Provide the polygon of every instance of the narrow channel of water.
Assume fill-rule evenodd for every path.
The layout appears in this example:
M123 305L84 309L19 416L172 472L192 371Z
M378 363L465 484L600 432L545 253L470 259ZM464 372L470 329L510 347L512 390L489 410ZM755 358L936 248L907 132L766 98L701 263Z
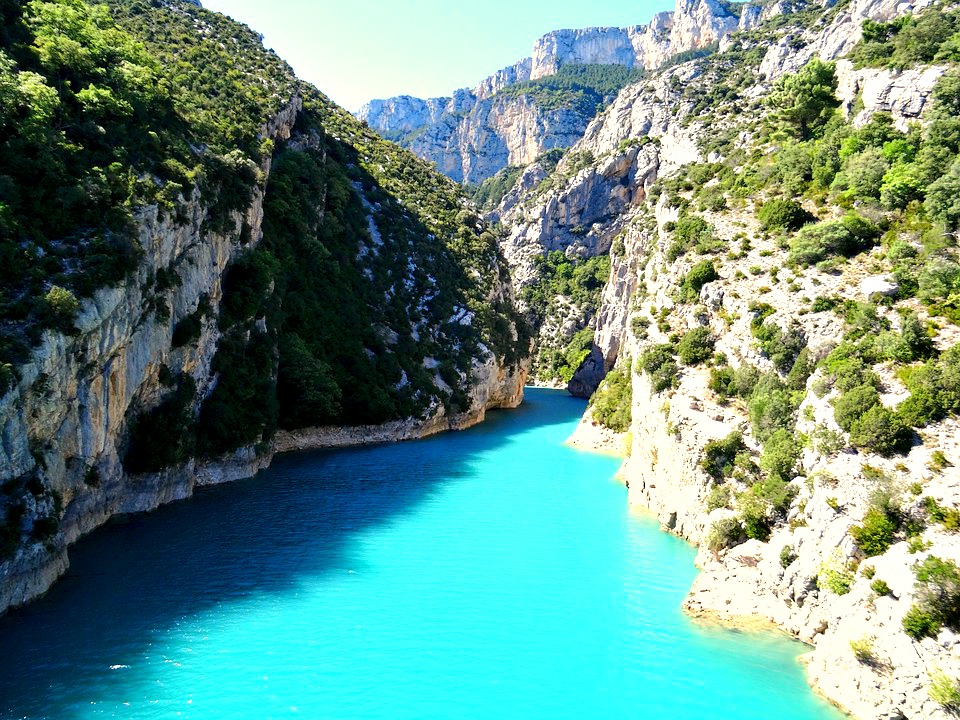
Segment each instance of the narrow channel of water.
M695 625L679 609L695 574L693 549L627 509L625 489L612 479L618 461L564 447L585 405L560 392L528 389L527 402L519 410L496 413L475 429L401 445L285 456L255 479L201 492L195 499L107 526L73 548L71 571L45 599L0 620L0 712L3 718L99 718L249 720L289 717L378 720L435 719L520 719L821 720L841 717L808 689L796 657L804 648L775 635L751 635Z

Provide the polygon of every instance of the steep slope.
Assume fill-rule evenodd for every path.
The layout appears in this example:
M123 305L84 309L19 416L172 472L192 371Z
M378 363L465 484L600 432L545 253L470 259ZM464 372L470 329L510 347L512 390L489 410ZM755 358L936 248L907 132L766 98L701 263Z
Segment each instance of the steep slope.
M700 575L685 606L707 620L779 626L814 646L807 660L812 684L858 718L952 718L960 701L960 663L956 654L960 599L958 396L957 302L960 267L956 242L958 14L938 6L863 1L824 6L814 3L724 39L719 54L673 67L626 88L554 169L530 166L498 210L511 235L505 249L521 286L543 286L540 257L561 253L575 268L596 255L609 255L611 271L596 312L539 341L586 358L574 379L585 393L608 372L591 402L592 419L623 432L631 450L621 471L633 502L655 512L665 527L700 545ZM592 355L583 355L583 326L596 329Z
M635 76L660 67L678 55L710 52L723 37L738 29L746 29L786 7L783 3L732 3L721 0L678 0L675 11L656 14L648 24L621 28L605 27L554 31L536 41L531 56L489 77L472 90L460 89L450 97L424 100L407 96L372 101L359 110L358 117L378 131L435 164L439 170L455 180L478 185L507 167L528 165L548 150L568 147L581 138L585 127L611 95L598 89L585 73L600 74L603 67L617 79L630 76L609 67L633 70ZM552 77L566 75L567 82L558 82Z
M196 485L250 475L269 462L274 449L413 437L479 421L487 408L515 406L522 398L526 336L496 239L471 209L457 186L411 154L387 143L295 76L250 30L189 2L114 2L107 8L73 0L1 3L0 90L4 95L0 156L0 253L11 262L2 278L0 443L0 611L40 594L66 569L68 545L118 512L141 511L190 494Z

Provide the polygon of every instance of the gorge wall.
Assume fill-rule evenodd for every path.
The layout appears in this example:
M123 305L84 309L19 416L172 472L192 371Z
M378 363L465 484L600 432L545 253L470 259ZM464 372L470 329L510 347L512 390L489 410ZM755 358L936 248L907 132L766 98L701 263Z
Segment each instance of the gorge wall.
M526 166L548 150L573 146L597 111L596 105L584 107L571 103L544 102L543 94L537 92L536 81L553 76L566 66L615 65L633 69L655 70L680 53L706 49L735 30L751 28L759 22L791 6L784 3L766 4L730 3L719 0L678 0L675 11L656 14L649 23L625 28L600 27L549 32L535 43L532 55L482 81L475 88L458 90L450 97L425 100L406 96L368 102L358 113L358 117L379 132L435 164L439 170L455 180L477 185L509 166Z
M111 7L120 26L90 17L79 3L80 48L98 31L134 34L165 68L171 53L215 66L225 42L245 49L230 59L261 79L273 68L274 94L262 101L262 116L249 144L260 153L222 146L191 150L195 159L222 172L217 185L206 168L190 186L147 174L149 183L164 190L163 200L131 195L129 224L137 266L119 280L79 298L63 287L38 304L53 313L53 298L61 298L55 328L39 314L17 322L3 316L4 340L32 323L42 328L27 358L10 366L0 401L0 537L0 612L40 595L66 570L68 546L118 513L138 512L190 496L196 486L251 476L278 451L408 439L479 423L487 409L519 405L526 375L527 332L514 307L511 282L495 239L454 185L407 152L380 139L273 58L248 29L190 3L171 0L130 16L123 2ZM235 95L206 88L185 99L181 123L190 124L212 96L229 103ZM145 120L159 130L162 122L149 116ZM228 187L233 207L223 207ZM233 108L217 109L222 121Z
M954 61L949 54L910 55L896 31L863 39L863 21L883 23L912 12L907 29L940 27L937 43L957 33L956 15L928 3L861 2L796 4L774 19L722 38L718 54L655 72L623 89L554 168L535 162L524 170L493 214L510 232L504 247L520 289L542 285L543 254L558 251L574 262L608 254L611 272L595 313L571 320L569 303L558 303L566 322L542 328L538 343L563 348L581 328L594 329L593 344L570 383L573 390L588 396L607 373L582 424L619 420L609 408L626 402L630 409L622 434L630 449L621 471L633 503L655 513L665 528L699 545L700 574L684 606L706 622L781 628L813 646L806 658L811 684L857 718L949 718L955 710L949 695L960 677L957 618L917 630L914 618L940 613L931 597L952 597L960 555L954 519L960 499L956 402L916 409L927 391L919 377L934 377L947 394L956 392L956 317L938 305L952 290L929 286L932 268L944 262L952 279L960 272L954 244L943 239L954 223L937 208L935 192L953 160L945 159L905 196L892 195L892 177L939 151L948 126ZM791 73L813 73L813 57L832 62L832 100L816 133L791 129ZM850 170L903 137L917 149L911 160L878 162L874 184L854 187ZM866 233L845 250L809 249L810 238L861 220ZM855 419L844 415L855 391L866 399ZM791 209L793 220L770 219L774 207ZM943 568L946 580L930 581L931 568Z

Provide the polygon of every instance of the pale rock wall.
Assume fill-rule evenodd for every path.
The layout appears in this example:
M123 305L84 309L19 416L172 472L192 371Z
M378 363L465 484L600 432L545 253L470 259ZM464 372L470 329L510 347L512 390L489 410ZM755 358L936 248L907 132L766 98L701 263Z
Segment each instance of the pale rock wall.
M718 0L678 0L675 11L656 14L648 24L623 28L607 27L552 31L535 42L532 56L494 74L471 90L458 90L452 97L423 100L406 96L368 102L357 115L379 132L413 150L418 156L435 163L440 171L457 181L478 184L509 165L527 165L543 152L558 147L568 147L579 140L594 114L583 115L571 110L542 110L526 96L501 97L497 103L497 93L508 86L552 75L564 64L599 64L656 69L678 53L712 45L736 30L749 28L778 11L783 5L766 6L746 4L737 14Z
M686 610L704 619L747 627L778 627L811 645L806 661L810 682L829 699L862 720L944 720L953 716L928 697L929 673L938 669L953 677L960 677L960 637L945 629L936 640L912 641L902 630L901 618L914 601L914 565L928 555L960 559L960 540L933 524L921 536L930 549L911 554L903 541L879 557L864 560L893 591L878 598L862 572L856 573L850 593L841 596L817 587L816 578L825 559L845 563L857 554L848 530L861 522L876 484L864 472L864 466L875 466L894 479L906 508L914 511L918 501L906 487L919 480L924 494L951 508L960 504L960 469L930 470L933 449L960 458L960 422L950 418L924 430L925 443L893 461L848 450L825 458L807 449L802 460L806 479L794 480L797 493L785 523L776 528L767 544L753 540L716 555L701 546L697 562L702 571L685 602ZM677 308L671 296L690 267L688 260L666 263L664 223L677 217L662 202L654 208L635 205L606 224L622 233L623 253L612 256L611 277L604 291L596 329L596 359L608 368L620 359L634 358L649 343L667 342L650 310L668 309L673 332L708 325L718 338L717 347L735 368L745 362L767 370L771 364L753 347L748 301L759 296L778 309L772 320L784 327L792 320L798 321L814 352L836 341L843 331L834 313L810 313L800 299L834 295L860 297L869 273L854 263L838 275L794 278L794 293L778 283L761 293L760 285L770 285L769 271L783 262L774 242L755 242L747 257L722 265L720 279L703 287L698 306ZM678 389L654 394L644 373L634 373L630 453L620 469L632 503L654 513L665 527L695 543L703 543L714 521L732 515L731 509L707 510L704 503L713 482L698 465L706 443L741 429L750 448L757 450L745 409L736 403L719 405L708 388L708 370L682 367ZM624 90L607 111L591 123L577 149L614 154L624 141L647 134L660 138L656 175L665 176L682 164L699 159L697 122L680 129L683 112L671 112L680 100L667 83L655 77ZM838 62L839 95L849 116L859 97L863 107L853 121L862 125L877 111L890 111L899 127L920 119L943 67L898 72L874 69L854 70L848 61ZM756 95L764 93L773 79L802 67L815 52L833 60L854 46L863 18L885 20L922 4L855 0L823 26L808 30L799 52L785 43L769 49ZM818 399L812 391L817 375L810 379L797 430L809 436L817 423L836 430L830 394ZM754 207L738 213L704 214L724 240L740 232L758 238ZM523 220L530 217L529 191L505 198L503 215ZM543 233L526 236L533 245L547 246L559 236L549 221L539 222ZM892 406L905 395L895 378L884 376L883 400ZM849 642L872 641L875 661L858 662ZM646 317L648 337L640 341L630 328L633 317ZM760 276L734 277L735 268L760 267ZM781 554L789 545L797 558L782 568ZM687 69L675 68L666 73L683 72L681 83L697 79ZM574 437L590 437L586 418ZM591 173L584 170L569 182L579 183ZM888 313L895 329L897 314Z
M773 80L783 74L796 72L812 58L817 57L825 61L837 60L852 50L862 37L862 24L864 20L886 21L908 12L918 12L932 4L932 0L853 0L836 12L830 23L821 28L815 27L806 31L801 41L794 37L784 37L776 44L770 47L761 65L760 73ZM803 45L797 50L798 43Z
M880 557L863 560L893 591L880 598L870 588L871 580L858 571L848 594L840 595L818 588L815 580L824 561L848 562L857 552L848 530L860 523L877 486L863 470L868 464L892 477L908 512L920 502L906 487L920 480L923 493L950 507L960 503L960 469L930 470L933 449L940 449L951 457L960 451L959 422L950 418L923 430L926 441L902 458L886 459L849 450L824 457L808 449L803 456L804 476L793 481L797 494L784 525L777 526L767 544L753 540L716 555L702 546L697 561L701 571L684 605L688 611L701 618L742 627L777 626L813 646L806 659L810 682L829 699L862 720L945 719L951 716L928 696L929 674L938 668L954 678L960 673L960 637L945 629L937 639L915 643L902 632L901 619L913 602L914 565L928 555L960 558L960 539L932 524L921 536L930 549L910 554L906 541L898 543ZM682 368L678 388L655 394L645 373L634 373L630 453L619 472L629 487L629 501L655 514L666 528L695 543L703 543L714 521L732 514L727 508L709 512L704 502L714 482L698 466L706 443L740 429L750 447L756 450L745 408L735 403L720 405L708 388L709 371L705 368ZM653 320L649 309L669 308L673 332L705 324L718 338L717 346L735 367L746 361L764 369L766 361L753 347L748 303L768 280L767 271L781 262L772 241L759 242L745 259L720 269L721 278L703 287L699 306L679 311L670 298L690 265L683 258L671 267L663 258L667 233L652 242L648 233L626 234L625 258L639 257L638 278L645 292L641 303L620 295L623 312ZM799 322L814 354L836 340L842 329L833 313L809 313L802 299L821 294L858 295L865 276L862 268L853 264L837 276L807 274L794 280L800 287L791 293L778 284L762 296L778 310L771 318L783 326L791 320ZM810 436L818 423L839 431L833 419L832 393L818 398L812 390L819 376L811 377L796 431ZM754 214L749 208L741 214L706 215L723 238L737 231L756 232ZM636 357L643 346L667 340L652 321L642 342L628 328L622 338L621 357ZM859 662L849 644L866 638L873 644L874 662ZM894 403L904 396L892 377L884 379L884 402ZM734 278L735 268L756 264L764 271L758 277ZM784 567L780 555L788 545L797 558ZM655 214L659 228L669 216L661 203ZM623 282L612 278L607 291ZM896 312L888 315L896 328Z

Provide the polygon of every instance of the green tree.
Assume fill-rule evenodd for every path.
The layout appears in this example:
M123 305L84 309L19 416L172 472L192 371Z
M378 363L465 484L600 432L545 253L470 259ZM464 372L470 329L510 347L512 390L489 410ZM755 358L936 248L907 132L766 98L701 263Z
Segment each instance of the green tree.
M813 58L797 73L782 77L777 83L768 101L769 105L775 109L776 116L785 129L803 140L816 136L829 120L840 103L836 96L837 81L834 63L825 63L818 58Z
M769 438L764 446L763 453L760 459L760 467L773 478L783 481L788 481L791 477L795 466L800 456L801 449L792 432L782 428L775 431Z

